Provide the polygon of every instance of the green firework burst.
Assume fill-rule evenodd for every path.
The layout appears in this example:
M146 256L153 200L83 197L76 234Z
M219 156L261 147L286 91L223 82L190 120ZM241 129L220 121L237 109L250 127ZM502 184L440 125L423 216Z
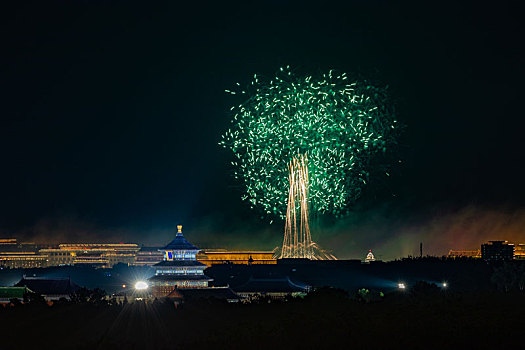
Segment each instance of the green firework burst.
M386 152L396 141L399 126L385 89L373 86L364 81L353 81L345 74L337 74L333 71L317 76L297 77L288 67L281 69L271 82L263 82L255 75L248 89L236 91L225 90L229 93L244 95L248 99L231 109L233 114L232 126L222 137L221 145L231 150L234 156L235 177L244 181L245 189L242 199L250 202L252 208L259 208L270 217L285 218L288 190L287 165L294 155L304 154L308 156L310 178L309 199L311 212L319 214L344 215L349 205L359 197L362 189L369 179L369 163L374 155Z

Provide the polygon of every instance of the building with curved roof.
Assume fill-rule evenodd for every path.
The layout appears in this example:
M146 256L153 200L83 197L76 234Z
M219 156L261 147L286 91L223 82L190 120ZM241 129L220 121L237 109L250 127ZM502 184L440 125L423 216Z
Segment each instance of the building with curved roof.
M204 288L208 287L208 283L213 280L204 274L204 270L208 266L196 260L196 256L200 249L189 242L182 234L182 225L178 225L175 239L160 250L163 254L163 260L153 266L155 269L155 275L148 280L154 297L161 297L168 296L174 289L195 288Z

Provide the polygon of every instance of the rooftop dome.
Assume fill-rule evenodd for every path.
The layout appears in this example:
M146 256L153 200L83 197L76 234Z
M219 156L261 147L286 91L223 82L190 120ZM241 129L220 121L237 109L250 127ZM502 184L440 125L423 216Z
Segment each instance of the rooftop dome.
M195 251L201 250L189 242L188 241L183 235L182 232L182 225L178 225L177 228L178 229L177 234L174 240L173 240L162 249L165 250L197 250Z

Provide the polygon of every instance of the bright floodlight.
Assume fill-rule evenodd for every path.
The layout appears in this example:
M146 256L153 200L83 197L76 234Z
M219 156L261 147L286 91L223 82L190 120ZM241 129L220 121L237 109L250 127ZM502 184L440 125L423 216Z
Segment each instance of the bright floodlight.
M137 283L136 281L135 288L137 290L144 290L148 288L148 284L146 282L142 281L138 281Z
M442 285L443 288L447 288L448 287L448 283L447 282L443 282Z
M406 285L403 283L398 283L398 288L401 289L406 289Z

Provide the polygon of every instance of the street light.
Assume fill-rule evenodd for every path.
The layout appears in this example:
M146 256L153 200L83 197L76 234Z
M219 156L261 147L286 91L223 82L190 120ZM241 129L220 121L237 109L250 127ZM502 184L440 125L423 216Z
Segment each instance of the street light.
M137 283L136 281L135 288L137 290L144 290L148 288L148 284L146 282L142 281L138 281Z

